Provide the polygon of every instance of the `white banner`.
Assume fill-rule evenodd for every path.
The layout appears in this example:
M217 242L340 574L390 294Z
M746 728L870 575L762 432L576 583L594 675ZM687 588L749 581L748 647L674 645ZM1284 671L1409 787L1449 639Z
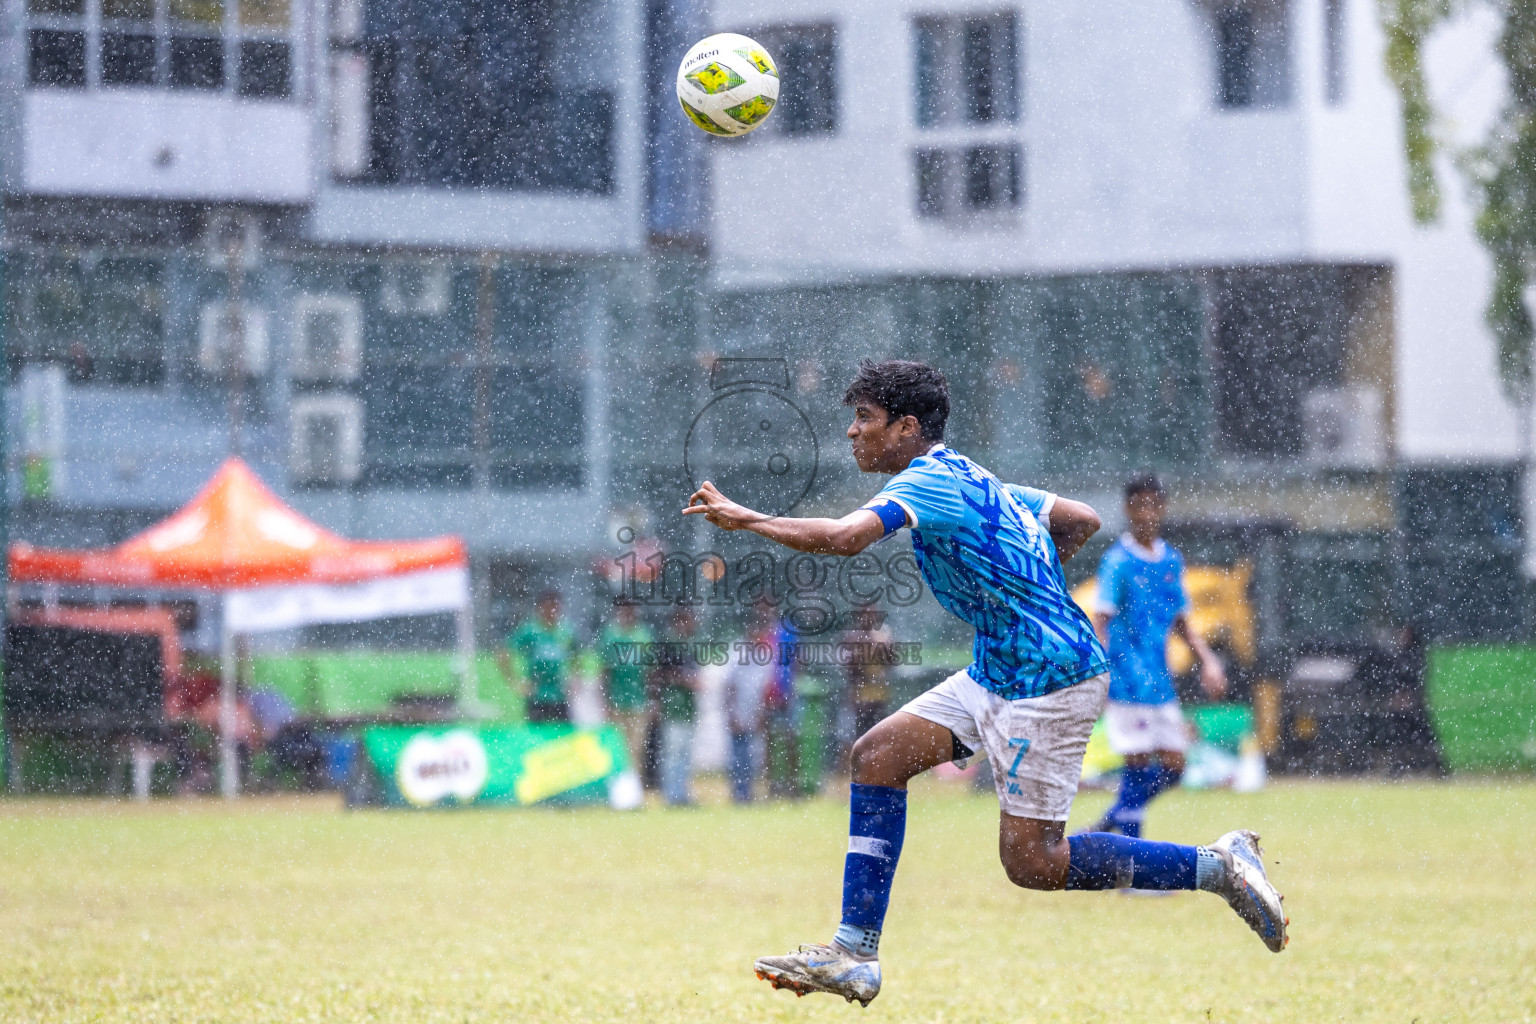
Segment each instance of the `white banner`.
M417 572L349 585L303 585L270 587L228 592L225 605L225 628L234 633L251 633L320 623L355 622L394 616L426 614L459 610L470 605L469 573L465 567Z

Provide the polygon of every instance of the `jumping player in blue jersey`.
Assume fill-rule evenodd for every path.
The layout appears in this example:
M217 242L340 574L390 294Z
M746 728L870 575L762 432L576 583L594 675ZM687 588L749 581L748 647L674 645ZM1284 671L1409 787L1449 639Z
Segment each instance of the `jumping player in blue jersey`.
M1126 760L1117 800L1096 828L1139 838L1146 806L1161 792L1177 784L1184 770L1188 734L1167 662L1166 647L1170 632L1176 632L1188 645L1200 663L1202 687L1212 698L1225 693L1226 680L1219 660L1190 626L1181 555L1160 536L1167 503L1161 483L1153 474L1140 474L1127 483L1125 498L1129 530L1110 547L1100 562L1094 622L1098 635L1109 651L1110 683L1105 714L1106 731L1111 747Z
M736 504L707 481L692 495L684 514L701 514L723 530L747 530L796 550L850 556L906 527L921 571L940 605L975 628L974 662L876 725L854 744L849 844L845 864L841 923L831 942L801 945L796 952L756 960L757 976L798 993L827 992L867 1005L881 990L878 944L904 836L908 779L947 761L963 762L981 750L993 766L1000 804L1000 857L1008 878L1021 887L1044 890L1203 889L1220 894L1275 953L1285 947L1287 926L1279 894L1266 876L1255 834L1231 831L1207 847L1185 846L1105 833L1063 836L1089 734L1106 701L1108 660L1089 619L1068 596L1061 567L1098 528L1100 519L1088 505L1007 483L942 443L950 396L943 373L918 362L863 363L844 397L855 413L847 434L861 471L895 474L872 501L841 519L772 517Z

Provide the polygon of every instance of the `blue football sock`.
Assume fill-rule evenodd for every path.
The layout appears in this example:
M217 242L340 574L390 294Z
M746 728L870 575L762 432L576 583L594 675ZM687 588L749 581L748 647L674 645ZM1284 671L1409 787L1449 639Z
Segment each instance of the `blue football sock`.
M1158 890L1197 889L1199 847L1145 840L1106 833L1087 833L1069 837L1070 860L1066 888L1070 890L1100 890L1118 888Z
M841 927L836 938L838 944L861 956L875 956L892 884L904 837L907 790L854 783L851 788L850 837L845 866Z
M1183 770L1160 765L1156 769L1156 775L1147 797L1148 801L1165 791L1178 785L1182 778Z
M1156 766L1136 767L1126 766L1123 770L1116 802L1107 813L1105 820L1123 835L1134 838L1139 837L1146 805L1155 793L1160 769Z

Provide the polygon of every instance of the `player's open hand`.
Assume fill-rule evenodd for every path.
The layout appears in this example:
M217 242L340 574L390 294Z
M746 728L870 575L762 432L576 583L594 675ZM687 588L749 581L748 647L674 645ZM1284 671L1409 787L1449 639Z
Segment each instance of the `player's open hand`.
M1224 668L1218 656L1211 654L1202 661L1200 673L1200 681L1202 687L1210 699L1218 699L1225 695L1227 688L1227 680Z
M706 480L692 496L682 514L703 514L709 522L722 529L730 531L742 529L751 523L763 519L763 516L725 497L711 482Z

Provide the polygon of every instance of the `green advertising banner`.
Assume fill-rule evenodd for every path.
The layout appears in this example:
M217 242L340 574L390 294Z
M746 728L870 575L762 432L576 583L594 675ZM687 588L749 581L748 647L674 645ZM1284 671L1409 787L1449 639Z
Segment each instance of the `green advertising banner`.
M1434 648L1430 653L1426 683L1429 710L1449 768L1454 771L1493 772L1513 770L1536 771L1536 645L1485 645Z
M528 806L539 804L607 803L620 809L639 805L642 799L638 779L630 772L623 739L611 724L593 730L550 724L496 727L455 724L429 727L379 726L364 729L361 736L363 758L357 782L349 793L349 803L423 808L477 805Z

